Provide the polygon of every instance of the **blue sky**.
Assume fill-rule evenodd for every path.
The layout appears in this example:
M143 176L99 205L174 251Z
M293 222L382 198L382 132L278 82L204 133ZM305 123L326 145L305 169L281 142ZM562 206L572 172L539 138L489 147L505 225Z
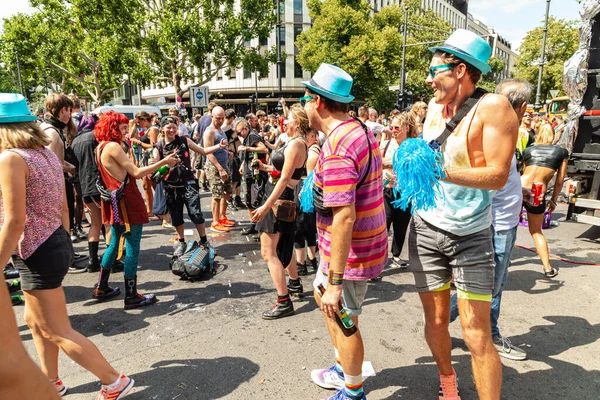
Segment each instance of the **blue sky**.
M526 32L540 25L544 16L546 5L546 0L469 0L469 11L479 20L492 27L513 44L513 49L518 48ZM568 19L579 19L579 12L580 6L577 0L551 0L550 11L551 15ZM0 9L0 20L19 12L27 12L31 10L28 4L28 0L6 0Z
M500 35L504 37L513 44L513 49L517 49L527 32L537 26L541 26L544 18L546 7L546 0L469 0L469 12L476 18L495 29ZM571 20L580 20L579 12L580 6L579 2L575 0L551 0L550 7L550 15L560 18Z

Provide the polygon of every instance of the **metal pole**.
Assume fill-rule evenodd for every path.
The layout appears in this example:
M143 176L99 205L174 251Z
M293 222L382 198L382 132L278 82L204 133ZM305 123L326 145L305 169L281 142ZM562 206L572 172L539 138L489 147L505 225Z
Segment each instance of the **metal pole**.
M282 89L282 85L281 66L282 62L281 57L281 48L280 44L281 40L281 29L280 31L281 23L281 14L280 10L281 0L276 0L276 4L277 10L276 9L277 17L276 31L277 61L277 67L278 87L279 95L281 95Z
M256 71L255 74L255 98L256 108L255 112L259 111L258 110L258 71Z
M17 50L16 52L15 50L16 58L18 73L18 77L20 89L21 94L24 95L24 92L23 87L21 74L20 63Z
M547 36L548 28L548 24L550 4L551 0L547 0L546 9L545 20L541 57L539 65L539 71L537 87L536 98L534 108L536 112L540 110L542 106L540 102L541 100L541 91L543 72L543 67L545 63L545 52Z
M405 91L406 79L406 72L405 74L406 66L406 51L408 23L408 13L409 7L405 5L405 19L404 23L403 42L402 65L401 69L400 92L403 96ZM400 107L404 108L404 99Z

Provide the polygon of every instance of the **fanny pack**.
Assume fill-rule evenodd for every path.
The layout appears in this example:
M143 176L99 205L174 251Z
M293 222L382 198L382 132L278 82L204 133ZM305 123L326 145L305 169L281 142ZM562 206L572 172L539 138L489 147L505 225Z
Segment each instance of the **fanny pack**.
M331 207L325 207L323 201L323 189L314 184L313 189L313 196L314 210L318 213L323 217L333 217L333 211ZM370 170L372 158L372 154L371 145L368 134L368 129L366 125L361 121L357 120L365 132L367 140L369 151L369 157L366 171L364 175L356 187L356 191L362 186Z
M297 213L297 206L295 201L289 200L277 199L272 208L274 214L277 219L284 222L295 222Z

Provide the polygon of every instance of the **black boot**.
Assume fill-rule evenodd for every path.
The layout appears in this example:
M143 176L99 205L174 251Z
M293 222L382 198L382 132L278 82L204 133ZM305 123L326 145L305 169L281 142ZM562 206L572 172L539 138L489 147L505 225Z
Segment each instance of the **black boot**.
M289 295L301 298L303 297L303 288L302 283L300 278L296 279L291 279L291 277L288 281L288 286L287 284Z
M110 268L100 268L100 272L98 282L95 289L93 293L93 298L99 301L103 301L110 298L114 297L120 294L120 290L118 287L112 288L108 285L108 282L111 270Z
M298 275L303 276L308 275L308 270L306 264L307 263L302 263L296 262L297 266Z
M89 258L87 270L90 273L94 273L99 271L101 266L100 261L98 257L98 252L99 242L88 242L88 248Z
M150 294L142 295L137 292L137 276L129 278L125 277L125 286L126 294L124 308L129 309L137 308L152 304L158 300L154 294Z
M288 296L285 296L286 300L282 300L283 296L279 296L279 298L275 306L270 310L263 313L262 318L268 320L278 319L295 314L294 313L293 303Z
M256 230L256 225L255 223L251 223L250 227L242 229L241 234L244 235L252 235L260 233Z
M247 208L245 204L243 202L240 196L235 196L235 200L234 198L235 203L238 208L245 209Z
M20 275L18 269L11 264L9 263L4 267L3 272L4 278L8 280L14 279L18 279Z
M316 257L312 259L310 259L310 262L312 266L312 272L317 272L318 270L318 263Z

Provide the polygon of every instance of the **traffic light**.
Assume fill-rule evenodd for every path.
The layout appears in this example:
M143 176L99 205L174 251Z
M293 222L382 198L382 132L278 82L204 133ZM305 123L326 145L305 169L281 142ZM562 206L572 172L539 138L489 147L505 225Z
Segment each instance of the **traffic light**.
M405 93L401 91L398 93L396 107L398 110L402 110L404 109L405 99Z
M26 97L30 102L34 100L33 99L34 89L27 89L25 90L26 94Z

